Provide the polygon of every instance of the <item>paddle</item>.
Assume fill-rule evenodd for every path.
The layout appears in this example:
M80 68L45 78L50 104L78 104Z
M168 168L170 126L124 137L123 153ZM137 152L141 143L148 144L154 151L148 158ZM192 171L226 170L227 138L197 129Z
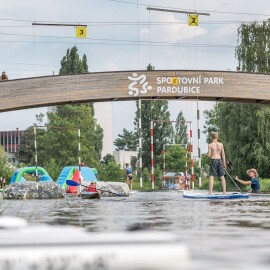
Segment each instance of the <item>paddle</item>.
M240 191L242 194L243 192L241 189L236 183L233 178L227 171L226 169L225 171L226 173L234 184ZM232 161L227 160L227 162L226 162L228 167L233 171L234 170L233 165L231 162Z
M84 187L88 187L89 186L85 185L79 183L72 180L66 180L67 185L72 186L80 186L80 185ZM119 196L123 196L125 195L117 193L107 190L102 190L98 189L98 190L106 192Z
M226 161L228 168L229 166L230 170L234 171L233 165L231 161L227 160L227 163Z

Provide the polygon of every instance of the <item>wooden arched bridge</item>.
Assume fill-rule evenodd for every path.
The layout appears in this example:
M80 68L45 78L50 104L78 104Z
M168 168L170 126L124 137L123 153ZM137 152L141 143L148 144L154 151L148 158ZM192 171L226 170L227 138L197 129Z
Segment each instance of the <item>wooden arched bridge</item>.
M129 71L89 73L73 75L59 76L50 76L11 80L0 82L0 112L39 107L51 106L72 103L97 102L105 101L147 99L193 99L213 101L225 101L264 104L270 104L270 75L266 74L247 73L243 72L201 71L167 70L158 70L154 71Z

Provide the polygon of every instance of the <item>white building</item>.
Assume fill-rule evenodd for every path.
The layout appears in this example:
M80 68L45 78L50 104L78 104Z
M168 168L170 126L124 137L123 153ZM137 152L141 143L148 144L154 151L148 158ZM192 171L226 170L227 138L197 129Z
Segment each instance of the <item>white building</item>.
M103 143L102 158L107 154L113 154L113 149L112 120L112 102L100 102L98 103L94 103L95 117L96 118L98 123L103 129Z
M131 158L134 157L138 157L138 152L136 151L125 151L121 150L123 151L113 151L113 155L117 164L118 164L122 167L120 168L124 168L125 164L128 163L130 164L131 162Z

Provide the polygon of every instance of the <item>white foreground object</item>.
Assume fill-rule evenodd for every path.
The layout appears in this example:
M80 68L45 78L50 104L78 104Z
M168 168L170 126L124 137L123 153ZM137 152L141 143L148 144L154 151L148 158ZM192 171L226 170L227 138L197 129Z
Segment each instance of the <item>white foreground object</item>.
M180 242L174 234L162 232L150 232L98 233L90 233L81 228L66 226L55 226L43 225L31 226L26 223L25 226L20 226L7 229L0 229L0 270L26 270L31 269L40 270L51 269L80 270L84 269L107 270L146 270L150 269L157 270L162 269L170 270L187 269L187 264L189 260L189 255L186 246Z

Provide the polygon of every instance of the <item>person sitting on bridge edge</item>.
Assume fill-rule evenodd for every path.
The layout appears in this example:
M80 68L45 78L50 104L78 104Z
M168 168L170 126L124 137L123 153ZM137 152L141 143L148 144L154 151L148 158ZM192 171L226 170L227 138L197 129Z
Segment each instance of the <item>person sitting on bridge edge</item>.
M244 185L251 185L251 189L247 192L256 193L260 193L260 184L258 178L258 173L256 169L252 168L250 169L248 169L246 173L248 174L251 179L249 181L245 181L240 179L236 176L235 175L235 180Z
M81 161L80 166L82 167L86 166L85 165L84 161Z
M5 71L2 72L1 81L3 81L8 80L8 76L7 76Z

